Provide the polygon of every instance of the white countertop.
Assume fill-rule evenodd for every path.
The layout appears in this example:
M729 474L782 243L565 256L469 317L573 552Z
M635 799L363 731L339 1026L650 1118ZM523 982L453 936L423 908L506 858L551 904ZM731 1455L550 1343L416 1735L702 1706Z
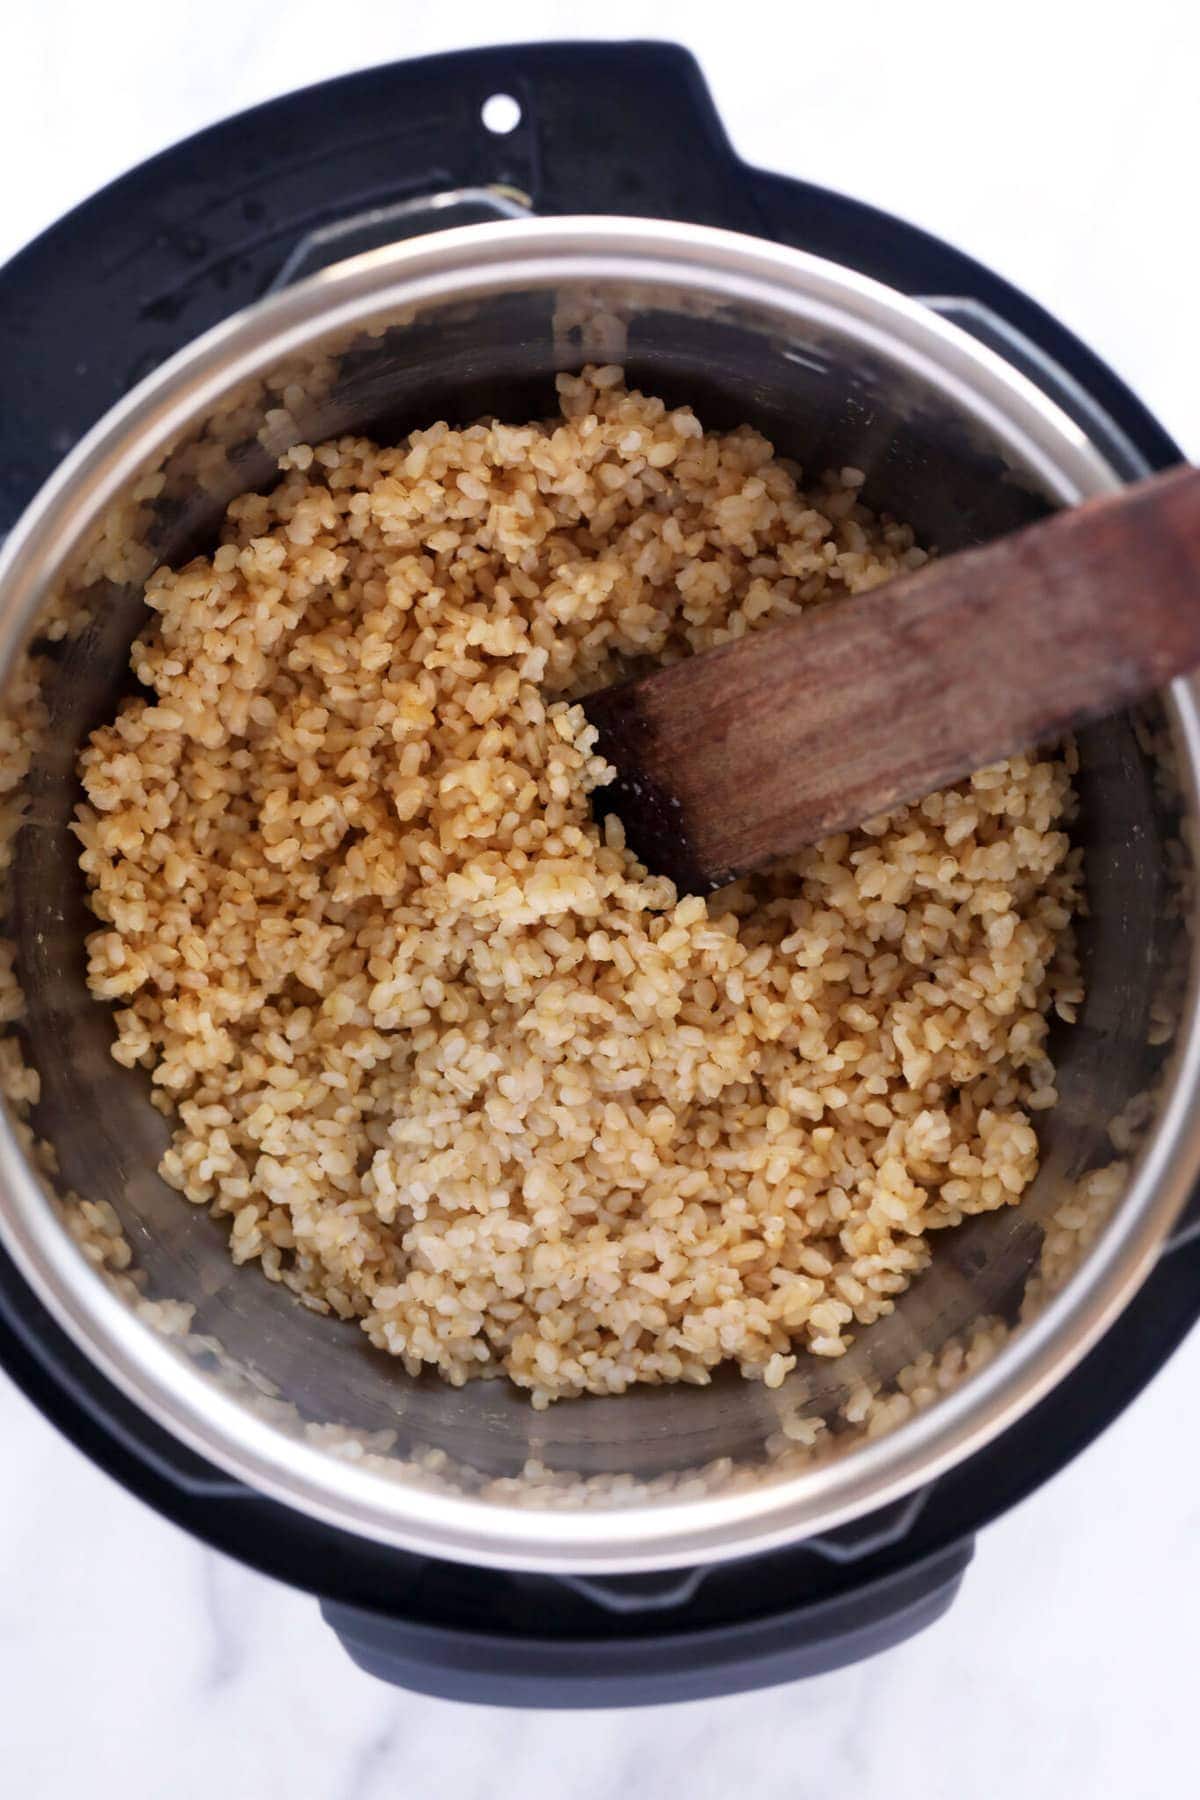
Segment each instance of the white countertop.
M212 1800L382 1800L393 1795L584 1800L675 1795L717 1800L751 1789L764 1800L1002 1800L1159 1800L1193 1785L1200 1549L1200 1435L1192 1384L1200 1378L1200 1337L1195 1337L1105 1438L1033 1499L986 1532L951 1614L924 1636L870 1664L763 1694L647 1712L527 1715L433 1702L387 1689L352 1668L311 1602L201 1548L92 1469L0 1376L0 1790L26 1800ZM747 159L851 192L911 218L969 249L1043 301L1121 371L1193 456L1200 456L1200 359L1193 341L1200 239L1193 222L1198 24L1187 1L1145 0L1108 30L1103 10L1015 0L1003 9L877 0L770 12L755 0L720 6L609 2L590 35L676 38L697 50L735 144ZM578 35L576 6L408 7L399 0L212 0L188 9L132 0L46 0L11 8L0 31L6 97L0 111L0 258L133 161L230 111L356 65L496 40Z

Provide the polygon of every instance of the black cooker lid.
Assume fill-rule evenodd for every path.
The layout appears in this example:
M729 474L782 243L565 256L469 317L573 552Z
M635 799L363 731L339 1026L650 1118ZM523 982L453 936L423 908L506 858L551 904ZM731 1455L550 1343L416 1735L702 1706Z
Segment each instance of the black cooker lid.
M1179 461L1179 450L1127 387L1042 309L967 257L912 227L843 196L746 166L733 153L694 60L668 44L574 44L488 49L368 70L275 101L208 130L145 163L69 214L0 270L0 358L7 404L0 418L0 535L78 438L132 385L201 332L294 274L412 227L395 225L407 203L455 190L514 189L540 214L605 213L682 219L742 230L831 258L913 295L959 296L1001 320L1027 370L1088 426L1088 403L1102 407L1152 467ZM729 1692L839 1665L906 1637L949 1604L971 1553L973 1532L1033 1490L1084 1447L1154 1375L1200 1313L1200 1236L1183 1229L1130 1309L1071 1377L997 1443L897 1507L805 1545L701 1572L586 1582L480 1571L405 1555L326 1528L261 1497L186 1451L123 1398L68 1341L0 1253L0 1362L41 1410L102 1468L200 1538L277 1578L316 1593L354 1658L375 1673L433 1693L539 1705L622 1704ZM516 99L520 121L503 135L487 128L483 106L496 93Z

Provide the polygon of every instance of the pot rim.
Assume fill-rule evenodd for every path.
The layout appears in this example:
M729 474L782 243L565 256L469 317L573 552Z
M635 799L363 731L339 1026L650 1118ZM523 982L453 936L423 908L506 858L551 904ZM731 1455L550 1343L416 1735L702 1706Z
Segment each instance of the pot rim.
M1144 1282L1200 1171L1200 1040L1194 967L1162 1107L1114 1217L1061 1293L984 1367L926 1411L842 1458L744 1490L694 1499L564 1510L451 1495L357 1467L267 1424L222 1390L131 1311L88 1264L48 1201L6 1115L0 1121L0 1242L56 1321L105 1376L178 1441L250 1487L327 1524L403 1550L501 1569L611 1574L721 1561L812 1537L909 1495L998 1436L1075 1368ZM658 283L766 307L792 318L846 330L938 388L1032 469L1062 505L1110 490L1121 480L1077 425L1035 385L961 329L878 282L820 258L749 236L677 222L599 218L532 219L458 228L377 250L320 272L220 323L149 376L90 431L34 499L0 553L0 669L8 670L75 548L129 482L226 392L326 335L412 307L565 281ZM1174 683L1165 700L1178 747L1186 810L1196 815L1200 764L1200 682Z

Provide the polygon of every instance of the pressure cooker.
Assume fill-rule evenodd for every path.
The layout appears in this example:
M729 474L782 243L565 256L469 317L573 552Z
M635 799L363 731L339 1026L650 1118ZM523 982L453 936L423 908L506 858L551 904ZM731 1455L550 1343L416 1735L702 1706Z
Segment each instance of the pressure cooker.
M536 1706L634 1704L730 1692L826 1670L897 1643L944 1612L964 1575L979 1528L1047 1479L1123 1409L1181 1340L1200 1311L1200 1079L1186 856L1198 810L1200 689L1178 682L1147 714L1095 725L1079 737L1080 824L1089 882L1081 1017L1054 1045L1061 1099L1042 1123L1042 1170L1025 1201L940 1235L930 1267L838 1363L803 1358L777 1391L723 1372L707 1388L647 1388L535 1408L506 1382L420 1379L229 1258L221 1225L171 1191L155 1171L166 1137L144 1074L113 1062L110 1019L87 993L83 946L89 920L71 827L79 746L121 693L149 569L195 555L235 494L265 485L286 448L352 430L394 439L432 420L546 415L556 373L606 359L715 427L749 420L805 466L863 469L867 502L913 523L920 540L952 552L1178 460L1178 448L1126 387L1044 310L953 248L851 199L745 165L733 154L694 61L668 44L578 44L485 50L363 71L255 109L175 146L84 203L0 270L0 343L8 400L0 425L0 676L9 707L37 688L5 893L8 939L25 1006L10 1028L7 1092L18 1101L0 1130L0 1364L63 1433L126 1486L210 1545L315 1595L352 1657L376 1676L440 1696ZM1119 1193L1095 1228L1070 1234L1070 1197L1120 1155ZM119 1230L120 1256L87 1255L79 1217ZM860 1429L849 1392L874 1395L889 1429ZM984 1318L1002 1339L986 1359L969 1349ZM920 1394L912 1369L955 1371Z

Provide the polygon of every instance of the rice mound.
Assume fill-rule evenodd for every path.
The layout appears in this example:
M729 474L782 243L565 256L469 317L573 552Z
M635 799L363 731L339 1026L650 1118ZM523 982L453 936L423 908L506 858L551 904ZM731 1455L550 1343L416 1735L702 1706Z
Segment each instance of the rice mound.
M709 898L680 897L627 852L617 821L594 823L592 794L610 778L577 700L644 659L674 660L870 587L924 560L910 530L863 507L857 470L828 475L811 489L756 431L705 432L693 413L626 389L617 367L559 378L561 420L422 430L396 448L350 438L287 452L275 490L233 503L216 554L150 577L151 621L131 652L140 693L94 734L82 757L81 860L100 927L87 939L91 992L116 1003L114 1057L150 1069L155 1102L175 1123L161 1173L189 1199L230 1220L230 1249L322 1311L358 1321L374 1345L456 1382L504 1372L536 1401L647 1382L706 1381L722 1361L778 1386L802 1350L836 1357L929 1262L929 1232L1019 1199L1039 1166L1031 1115L1057 1098L1045 1043L1050 1008L1071 1019L1080 993L1069 928L1081 873L1064 828L1074 802L1066 760L1022 755Z

